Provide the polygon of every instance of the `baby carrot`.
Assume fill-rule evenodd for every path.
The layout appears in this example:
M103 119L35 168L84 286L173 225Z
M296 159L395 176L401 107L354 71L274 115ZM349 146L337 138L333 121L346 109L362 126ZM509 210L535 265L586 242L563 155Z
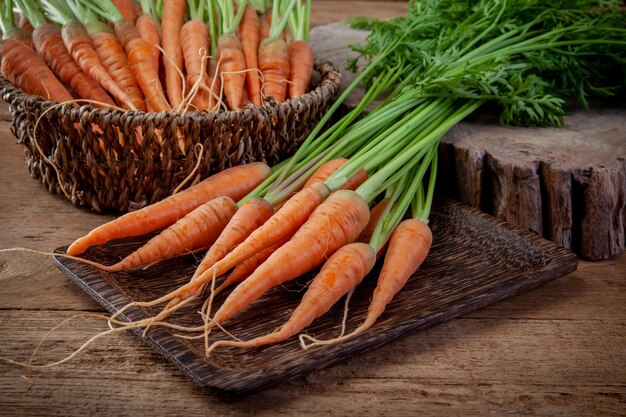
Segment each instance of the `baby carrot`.
M371 270L376 262L376 254L374 248L364 243L352 243L339 248L326 262L320 271L312 281L299 304L290 317L280 328L272 333L246 341L230 341L224 340L215 342L209 349L207 354L219 346L230 346L242 348L258 347L283 341L301 331L326 312L344 295L356 287Z
M252 6L248 5L241 20L238 31L243 53L245 59L246 75L246 85L249 98L252 103L256 105L262 105L261 94L261 88L260 77L258 71L258 49L260 40L259 37L259 18L255 10Z
M366 225L369 218L369 208L361 196L351 190L340 190L330 195L311 215L304 225L296 232L292 238L277 250L245 280L235 288L217 311L209 324L209 328L217 324L221 324L260 298L267 290L304 274L317 266L341 247L354 241Z
M165 83L168 98L173 108L178 108L183 98L182 82L179 71L183 70L183 55L180 40L180 31L184 23L187 6L187 2L183 0L164 0L163 5L163 11L161 24L162 32L162 44L164 53Z

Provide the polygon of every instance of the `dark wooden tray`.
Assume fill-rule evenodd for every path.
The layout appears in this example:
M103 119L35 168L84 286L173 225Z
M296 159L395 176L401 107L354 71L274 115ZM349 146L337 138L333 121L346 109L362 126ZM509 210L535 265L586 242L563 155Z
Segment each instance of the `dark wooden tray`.
M355 353L376 347L407 333L437 324L532 288L576 270L578 259L574 254L550 242L459 203L441 200L436 202L431 218L434 241L431 252L422 267L396 297L374 327L363 335L334 346L319 346L305 351L301 349L296 336L278 345L253 349L218 348L209 358L205 358L203 340L190 341L177 338L167 329L154 327L144 339L199 384L236 392L251 391L339 361ZM198 260L191 255L159 263L148 268L112 274L63 258L55 257L55 264L88 294L109 311L115 312L132 300L151 300L188 281ZM226 328L240 338L245 340L271 331L284 322L298 302L307 279L305 277L270 292L250 308L226 323ZM350 303L347 330L354 329L364 317L379 269L375 269L354 294ZM337 337L340 331L344 302L340 302L307 329L307 333L322 339ZM108 263L128 253L143 242L145 238L116 241L89 251L88 258ZM172 315L171 320L177 324L200 325L199 302ZM127 320L136 320L157 313L159 309L132 309L120 317ZM227 337L221 331L212 331L211 341ZM216 306L224 299L220 296L216 300Z

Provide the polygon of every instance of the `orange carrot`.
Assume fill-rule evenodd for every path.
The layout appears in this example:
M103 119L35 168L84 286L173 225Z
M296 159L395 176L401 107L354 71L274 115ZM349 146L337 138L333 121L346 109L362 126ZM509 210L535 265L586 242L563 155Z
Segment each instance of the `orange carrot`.
M259 266L267 260L271 255L273 253L291 238L291 236L287 239L285 239L265 249L237 265L227 277L213 293L216 296L229 286L242 282L252 274L256 269Z
M150 45L154 62L154 66L159 72L160 58L160 49L161 43L158 25L154 17L149 14L141 14L137 19L135 23L137 29L141 37Z
M117 37L113 33L109 32L108 28L90 34L95 49L101 62L118 86L126 92L131 99L134 106L138 109L145 111L146 105L143 93L134 77L125 52Z
M150 45L143 39L140 36L134 25L129 20L120 20L115 23L115 32L126 52L131 69L134 77L137 81L146 99L148 105L156 112L167 111L172 110L166 99L160 82L158 73L153 65L153 59Z
M187 2L183 0L164 0L163 5L163 11L161 24L162 32L162 44L164 53L165 81L167 96L174 109L178 108L182 101L183 97L182 82L179 71L183 71L183 55L180 40L180 31L184 22L187 6Z
M361 234L357 239L357 241L365 243L369 243L377 224L389 202L390 199L384 198L371 209L370 214L370 219L366 227Z
M259 38L261 42L264 39L269 37L270 29L270 25L271 17L268 20L267 15L267 11L266 13L259 17ZM270 15L271 16L271 11L270 13L269 11Z
M259 29L259 19L257 14L253 7L248 5L245 11L239 26L239 37L241 42L242 50L245 60L245 65L248 72L246 72L246 85L249 98L252 103L256 105L262 105L260 76L257 71L258 67Z
M219 237L209 250L202 261L198 266L190 281L194 281L213 265L222 259L268 220L274 214L274 210L270 203L261 198L252 198L245 202L231 219L226 227L224 228ZM198 290L193 290L185 293L174 299L165 307L168 308L193 295Z
M61 31L56 25L49 23L45 23L37 26L33 32L32 38L34 47L38 53L59 78L77 92L81 98L91 99L108 105L115 106L115 104L104 90L99 86L97 82L84 73L69 54L63 42Z
M72 100L73 98L63 85L34 50L24 43L22 39L19 37L15 39L11 38L3 40L0 44L0 54L2 57L0 68L0 72L13 84L28 94L41 96L49 100L57 102L64 102Z
M308 42L302 41L293 41L288 44L289 52L289 63L290 67L289 84L289 97L292 98L298 97L303 95L307 92L313 68L314 60L314 53Z
M187 189L149 206L137 211L128 213L95 229L85 236L76 240L68 249L68 255L81 255L89 246L102 244L114 239L142 235L172 225L179 219L202 204L219 196L228 196L237 201L242 198L270 175L271 169L263 163L253 163L224 170Z
M184 58L185 68L187 75L187 85L189 90L194 86L199 79L200 87L192 102L200 110L206 110L209 106L210 92L208 83L209 81L206 66L208 61L209 47L209 32L207 26L202 20L194 19L186 22L182 27L180 31L180 42Z
M305 184L303 188L307 187L314 183L324 183L335 171L349 161L344 158L338 158L329 161L320 166L313 174ZM341 187L338 189L356 190L368 177L365 170L361 169L353 176Z
M135 24L137 17L135 9L132 0L111 0L124 19L128 20L134 24Z
M283 341L296 334L308 326L317 318L325 313L343 296L356 287L371 270L376 262L375 250L370 245L362 243L352 243L339 248L327 261L311 283L298 306L293 312L287 322L274 332L248 341L219 341L214 343L208 351L208 354L218 346L223 345L243 348L256 347ZM251 277L243 283L250 281Z
M272 96L275 102L280 103L285 101L287 93L287 84L289 77L290 70L289 63L289 50L285 41L281 39L268 37L260 42L258 54L259 68L263 76L263 85L262 92L265 97Z
M85 27L79 21L73 21L62 26L62 36L64 44L72 57L82 70L101 85L104 89L113 95L120 103L130 109L136 109L136 107L127 93L118 86L101 62Z
M253 198L246 201L232 218L217 240L212 246L194 273L192 279L193 281L211 266L222 259L269 219L273 216L274 210L269 202L261 198Z
M267 290L304 274L322 263L329 256L344 245L353 242L367 224L369 217L369 208L361 196L355 192L348 190L339 190L330 195L325 202L318 206L303 226L296 232L292 238L277 250L245 280L236 287L215 314L208 327L223 323L234 315L260 298ZM315 186L304 189L303 191L311 190Z
M172 292L167 296L172 298L179 298L175 303L193 294L208 281L214 277L219 277L248 258L292 235L308 220L310 216L325 199L330 192L324 184L316 184L299 192L289 199L273 216L257 229L251 233L249 237L235 248L222 259L216 263L190 283Z
M228 102L229 107L234 110L242 109L242 101L245 78L244 72L246 68L245 59L241 47L241 43L235 34L222 34L218 40L218 54L220 62L220 70L222 81L224 94Z
M382 313L395 294L405 285L407 281L423 262L429 251L432 241L432 233L429 227L421 221L416 219L408 219L400 223L392 234L389 243L382 270L379 276L377 285L372 298L365 321L351 334L358 334L370 328Z
M230 219L237 210L237 206L234 200L229 197L222 196L211 200L201 205L151 239L144 245L114 265L104 268L108 271L119 271L177 256L211 245L217 238Z

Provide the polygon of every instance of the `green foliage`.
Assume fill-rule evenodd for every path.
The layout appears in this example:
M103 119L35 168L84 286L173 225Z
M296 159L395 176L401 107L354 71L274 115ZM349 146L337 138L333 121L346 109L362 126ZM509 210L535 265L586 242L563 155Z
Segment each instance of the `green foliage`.
M575 96L586 106L588 94L612 95L624 88L626 77L626 14L620 8L620 1L558 0L549 2L537 0L485 0L479 1L415 0L410 3L405 17L384 21L356 18L351 21L353 27L371 30L366 44L352 47L361 55L348 64L355 70L360 58L366 57L368 62L380 55L390 40L401 38L400 42L381 65L395 66L402 62L402 78L397 82L403 89L413 91L417 97L445 97L496 101L502 109L500 118L503 123L527 125L559 125L563 123L564 97ZM368 86L375 75L364 81Z

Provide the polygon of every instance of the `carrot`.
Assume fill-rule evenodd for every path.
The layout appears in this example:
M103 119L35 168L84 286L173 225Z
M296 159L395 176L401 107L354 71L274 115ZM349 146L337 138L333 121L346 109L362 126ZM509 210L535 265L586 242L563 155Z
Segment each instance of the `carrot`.
M288 44L289 54L289 64L290 68L289 81L289 97L292 98L298 97L306 94L312 73L314 61L314 54L312 49L308 42L302 41L293 41Z
M115 104L105 91L101 88L99 84L86 74L71 57L64 44L61 31L55 24L47 22L45 17L37 4L32 0L17 0L16 2L23 14L27 16L34 29L32 35L33 46L37 52L56 75L82 98L94 100L104 105L115 106Z
M329 193L327 187L322 184L316 184L301 191L288 200L276 213L254 231L241 243L220 260L214 263L211 267L200 274L196 275L194 280L185 286L171 293L173 301L167 305L166 309L193 295L211 278L220 276L250 257L292 235L303 225L318 206L325 200Z
M19 39L8 38L3 40L0 46L0 53L2 60L0 67L0 72L13 84L28 94L41 96L49 100L57 102L64 102L72 100L73 98L63 85L34 50Z
M272 217L274 210L270 204L266 200L259 198L253 198L246 201L232 218L217 240L212 246L203 260L194 273L192 279L195 279L216 262L222 259L256 230Z
M194 281L213 265L222 259L238 245L251 235L250 234L261 226L274 214L274 210L270 203L261 198L253 198L248 200L241 206L223 229L219 237L211 247L200 264L199 264L190 281ZM193 295L195 291L189 291L174 299L166 306L166 309Z
M122 104L131 109L137 109L132 100L127 93L118 86L101 62L85 27L79 21L75 21L62 26L62 38L67 49L74 60L84 72L97 82L116 99Z
M123 48L116 36L112 33L107 31L99 31L90 35L95 50L101 62L116 83L127 93L135 107L140 110L145 111L146 107L145 99L142 91L134 76Z
M258 347L283 341L296 334L308 326L316 319L326 312L343 296L356 287L371 270L376 262L376 254L374 248L365 243L351 243L340 248L329 258L320 271L312 281L301 301L287 321L277 330L272 333L246 341L230 341L224 340L215 342L208 351L207 355L218 346L230 346L242 348Z
M270 29L271 15L270 13L270 18L267 17L267 13L266 13L259 17L259 39L262 40L268 37L269 37Z
M157 112L166 111L170 111L171 108L165 97L159 78L158 72L153 65L153 59L150 45L143 39L140 36L133 24L127 20L120 20L115 23L115 32L126 52L131 69L134 77L137 81L146 99L147 105Z
M201 205L151 239L144 245L114 265L104 268L108 271L118 271L130 269L139 265L148 264L161 260L181 255L197 249L207 247L212 244L237 210L237 206L234 200L229 197L222 196L211 200Z
M260 40L259 37L259 19L257 14L253 7L248 5L241 20L238 31L247 70L246 75L246 85L249 98L252 103L256 105L262 105L260 77L256 70L258 69L258 49Z
M224 94L228 102L229 107L234 110L242 109L242 101L245 78L244 72L246 68L245 59L242 50L241 43L235 34L222 34L218 40L218 54L220 62L220 70Z
M33 33L33 45L38 53L61 80L77 92L80 97L97 101L109 105L114 106L115 104L104 90L90 77L85 73L80 68L69 54L63 42L61 31L56 25L47 23L36 27Z
M269 37L260 42L258 55L259 67L263 76L263 83L262 92L265 97L272 96L275 102L280 103L284 102L286 98L287 88L287 83L290 71L289 64L289 51L287 45L283 39Z
M148 43L151 48L154 64L158 74L160 63L160 49L161 43L158 24L153 15L144 13L137 18L135 25L142 39L143 39Z
M367 243L369 242L379 221L385 210L389 202L390 199L384 198L371 209L370 214L370 219L366 227L357 239L357 241Z
M307 187L314 183L324 183L335 171L348 162L348 159L342 158L338 158L329 161L321 165L313 174L305 184L303 188ZM338 189L354 190L360 186L368 177L365 170L361 169L354 175L342 186Z
M304 225L296 232L292 238L277 250L244 281L235 288L217 311L209 324L209 328L222 323L255 301L271 288L293 279L313 269L344 245L353 242L367 224L369 217L369 210L367 204L359 194L349 190L340 190L330 195L311 215ZM312 186L302 191L312 190Z
M124 19L128 20L134 24L136 23L137 17L134 6L132 0L111 0Z
M206 64L209 51L209 33L208 28L202 20L194 19L186 22L182 27L180 31L180 42L183 52L185 67L187 74L187 84L190 89L199 81L199 89L192 102L200 110L208 109L210 96L209 81L206 68Z
M417 219L410 219L402 221L392 234L387 250L383 267L378 279L378 283L373 295L366 318L358 328L352 332L350 336L357 335L370 328L384 311L386 307L393 297L406 283L411 276L420 266L428 254L432 241L432 233L427 224Z
M283 240L265 249L237 265L227 277L213 293L216 296L229 286L242 282L252 274L256 269L259 266L267 260L272 253L273 253L291 238L291 236L288 238Z
M183 55L180 40L180 31L184 23L187 4L185 0L164 0L163 5L163 11L161 24L162 32L162 45L164 53L165 81L167 96L174 109L179 107L183 99L182 81L179 73L183 68Z
M17 27L24 30L28 33L32 33L34 29L28 19L24 14L20 14L18 20Z
M270 175L271 169L263 163L252 163L227 169L218 173L187 189L140 210L126 214L95 229L85 236L78 239L70 246L67 253L71 255L78 255L83 253L89 246L102 244L114 239L142 235L174 224L177 220L202 204L219 196L228 196L238 201Z

